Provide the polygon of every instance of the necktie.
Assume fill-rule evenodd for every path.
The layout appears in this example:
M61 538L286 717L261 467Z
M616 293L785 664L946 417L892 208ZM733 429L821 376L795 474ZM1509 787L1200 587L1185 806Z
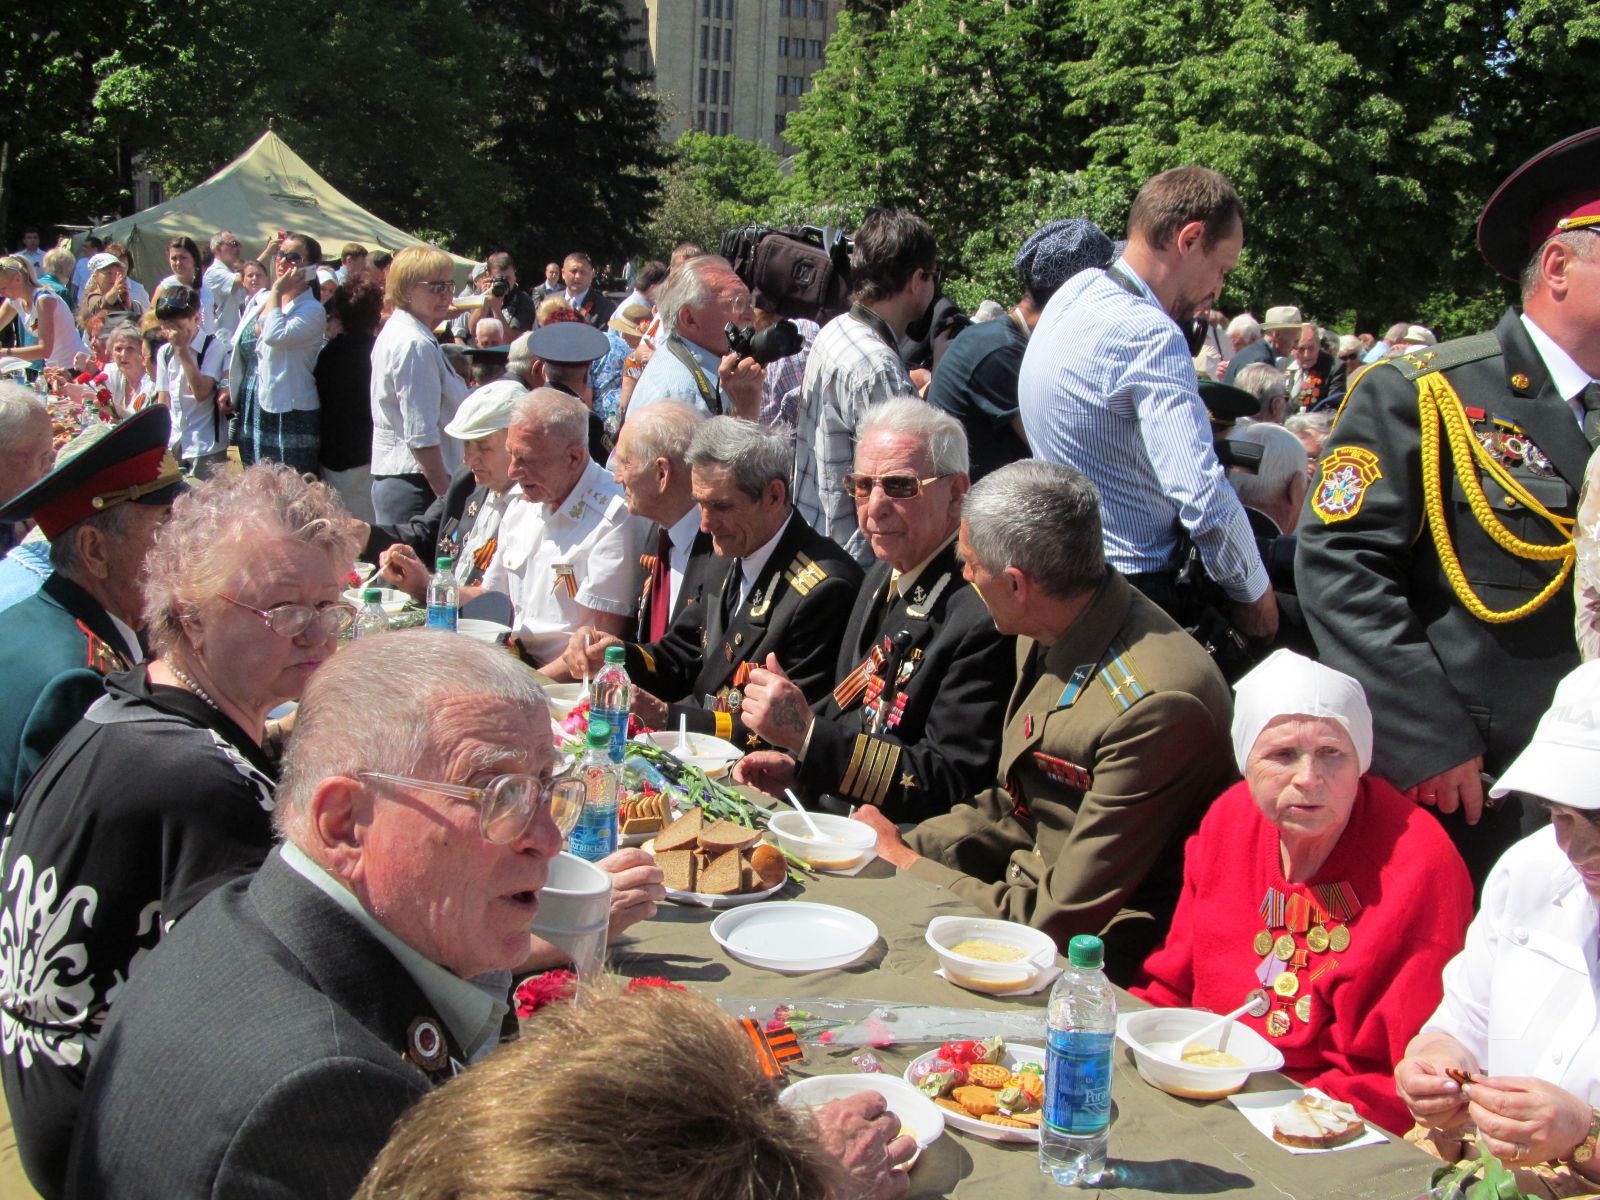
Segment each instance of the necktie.
M1592 448L1600 443L1600 381L1591 381L1578 398L1584 410L1582 425L1584 434Z
M736 559L723 592L721 612L722 628L726 631L739 607L739 600L743 585L742 560Z
M671 579L669 562L672 545L667 529L663 527L659 529L655 563L652 571L650 597L651 603L647 634L650 642L654 643L663 637L669 624L671 604Z

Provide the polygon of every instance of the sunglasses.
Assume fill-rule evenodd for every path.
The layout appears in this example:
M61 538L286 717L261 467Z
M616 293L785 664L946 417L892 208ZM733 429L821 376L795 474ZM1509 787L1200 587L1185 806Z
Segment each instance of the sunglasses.
M548 813L565 839L575 827L585 801L586 789L582 776L574 774L563 775L544 783L531 775L511 774L496 776L481 788L439 783L380 772L359 772L359 779L381 781L473 803L478 807L480 831L485 840L497 845L509 845L521 839L541 812Z
M336 637L348 630L356 616L356 608L348 603L334 602L319 607L297 604L283 604L267 610L256 609L224 594L221 599L261 618L272 632L287 639L297 638L315 621L326 636Z
M874 475L852 473L845 476L843 482L845 489L859 499L869 499L875 487L881 487L886 497L893 499L908 499L920 495L923 488L947 477L948 473L926 478L919 478L909 473Z
M298 252L288 251L290 252L280 252L278 257L280 262L292 266L296 266L301 265L304 261L303 256Z
M419 282L416 286L439 296L451 295L454 286L451 280L428 280Z

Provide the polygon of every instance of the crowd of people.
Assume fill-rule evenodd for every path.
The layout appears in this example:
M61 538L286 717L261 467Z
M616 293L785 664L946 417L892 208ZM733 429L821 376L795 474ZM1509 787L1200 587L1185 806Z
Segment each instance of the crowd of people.
M570 253L527 291L509 254L492 253L459 291L450 255L344 246L335 265L310 233L282 232L252 261L231 232L169 245L170 275L142 299L123 246L86 243L0 258L0 320L20 382L0 384L0 803L7 825L0 865L0 1072L27 1174L44 1196L452 1195L538 1176L598 1196L629 1151L559 1112L561 1081L601 1067L627 1076L610 1115L660 1148L663 1196L896 1196L909 1146L879 1103L859 1098L802 1121L779 1108L752 1060L709 1079L704 1064L741 1057L725 1018L692 996L597 992L515 1036L511 983L563 958L529 929L576 807L537 680L587 679L620 647L642 724L715 733L743 750L734 779L868 824L882 859L996 917L1106 941L1111 976L1148 1003L1228 1010L1255 996L1247 1021L1283 1050L1286 1073L1452 1162L1485 1147L1542 1196L1600 1187L1600 964L1600 663L1600 488L1579 502L1600 430L1600 129L1554 145L1507 179L1484 210L1477 237L1488 265L1520 286L1521 301L1492 332L1444 343L1410 319L1376 336L1307 321L1298 298L1227 319L1217 307L1249 235L1245 202L1217 171L1181 166L1146 181L1119 241L1082 217L1046 223L1017 247L1018 304L961 315L940 295L936 235L915 212L875 209L853 234L849 309L796 323L784 356L758 362L742 333L774 328L787 307L693 244L636 269L620 304L600 293L588 255ZM446 557L467 602L493 597L512 632L497 646L432 631L340 642L356 615L343 595L357 558L418 600ZM655 914L663 875L642 850L611 855L613 938ZM86 404L106 418L58 449L52 414ZM470 1124L514 1157L450 1138Z

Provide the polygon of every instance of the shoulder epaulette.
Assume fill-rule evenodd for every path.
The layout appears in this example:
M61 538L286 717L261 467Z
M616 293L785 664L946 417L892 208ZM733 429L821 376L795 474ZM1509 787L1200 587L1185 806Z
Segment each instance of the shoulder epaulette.
M1450 369L1502 353L1500 343L1493 333L1488 332L1453 340L1434 347L1421 347L1386 360L1409 381L1437 371Z
M785 571L785 579L796 593L803 596L828 577L825 569L803 552L798 552Z
M95 634L82 620L75 622L87 639L86 667L102 676L128 670L130 666L125 657L119 650Z
M1099 673L1099 679L1112 703L1120 711L1125 711L1150 691L1149 687L1140 675L1127 648L1119 642L1113 641L1108 648Z

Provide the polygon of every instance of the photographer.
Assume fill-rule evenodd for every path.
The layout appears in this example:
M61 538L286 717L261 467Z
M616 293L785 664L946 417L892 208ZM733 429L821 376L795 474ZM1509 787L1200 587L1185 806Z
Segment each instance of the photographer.
M710 415L731 415L753 421L758 417L766 371L754 357L732 351L728 334L729 324L747 332L755 317L750 291L724 258L706 255L686 261L671 272L658 295L658 312L663 336L630 397L630 412L663 400L679 400Z

